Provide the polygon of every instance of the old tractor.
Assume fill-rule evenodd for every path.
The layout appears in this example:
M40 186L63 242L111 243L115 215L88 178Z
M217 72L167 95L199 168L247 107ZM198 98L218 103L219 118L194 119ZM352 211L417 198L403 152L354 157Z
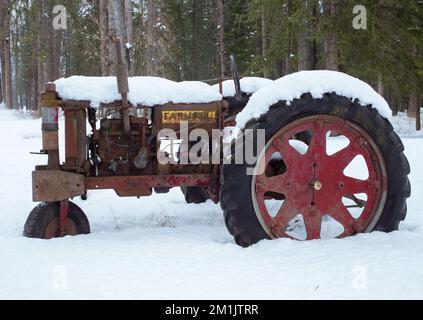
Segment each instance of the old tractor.
M252 92L244 92L233 62L234 95L200 103L172 102L160 105L135 104L128 100L128 86L123 79L119 86L122 99L93 107L90 100L64 98L53 82L46 85L41 95L43 153L48 157L47 164L38 166L32 174L33 188L33 200L41 203L30 213L24 229L24 235L31 238L49 239L69 235L88 234L90 230L88 219L81 209L70 200L76 197L86 197L87 191L113 189L120 197L145 197L155 193L167 193L171 188L180 187L188 203L198 203L206 201L220 202L228 229L238 244L245 247L264 239L290 238L300 240L314 240L328 237L328 229L334 232L330 237L340 238L375 231L391 232L398 229L399 224L406 217L406 199L410 196L409 165L403 153L404 147L390 123L373 107L333 92L326 92L319 98L314 98L308 91L289 103L282 101L272 104L267 112L258 117L252 118L231 142L229 156L222 150L218 157L220 161L205 163L181 162L182 153L191 151L178 149L173 163L162 164L159 160L159 154L170 155L159 132L173 129L180 144L182 139L181 122L185 123L188 134L199 128L211 135L213 130L221 131L236 125L236 117L250 101ZM254 142L256 149L256 163L239 163L235 161L236 147L248 130L254 137L264 131L264 145ZM363 160L366 175L360 179L347 176L345 168L358 156ZM63 162L60 161L59 142L59 109L63 111L65 141ZM327 145L328 140L348 141L348 146L333 153L328 152ZM206 150L211 158L211 147L207 146L196 153Z

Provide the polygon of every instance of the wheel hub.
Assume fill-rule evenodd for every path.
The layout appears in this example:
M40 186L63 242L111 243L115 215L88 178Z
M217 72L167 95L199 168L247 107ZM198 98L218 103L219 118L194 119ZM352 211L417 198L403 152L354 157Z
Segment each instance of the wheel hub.
M311 188L315 190L316 191L321 191L323 187L323 183L317 180L313 180L310 184Z

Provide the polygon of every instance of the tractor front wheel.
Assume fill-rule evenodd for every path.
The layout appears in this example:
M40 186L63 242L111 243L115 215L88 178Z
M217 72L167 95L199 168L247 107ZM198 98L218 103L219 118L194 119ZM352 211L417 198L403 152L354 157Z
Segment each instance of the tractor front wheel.
M25 237L43 239L49 239L61 237L60 218L60 202L56 202L54 203L42 203L40 204L32 210L26 222L23 233ZM75 204L69 201L68 215L65 227L66 235L73 236L90 233L90 226L87 217L81 209Z

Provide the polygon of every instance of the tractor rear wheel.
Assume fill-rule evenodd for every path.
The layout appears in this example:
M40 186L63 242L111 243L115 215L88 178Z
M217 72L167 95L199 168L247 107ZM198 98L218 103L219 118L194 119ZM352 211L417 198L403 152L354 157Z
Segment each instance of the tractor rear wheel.
M246 247L265 239L289 238L299 240L312 240L324 238L340 238L375 231L391 232L398 229L400 222L405 219L407 211L406 200L410 195L411 189L408 177L410 170L409 164L403 152L404 147L389 121L385 119L373 108L334 94L327 94L321 99L313 99L309 93L289 106L282 102L274 106L259 120L252 122L246 127L256 133L261 129L265 130L266 146L259 150L257 161L253 166L234 164L223 165L222 173L221 204L224 212L226 224L237 244ZM298 137L305 135L311 136L309 143ZM247 169L252 169L255 174L247 175Z
M56 202L54 203L42 203L40 204L32 210L26 222L23 233L26 238L50 239L60 237L60 202ZM84 213L76 204L69 202L68 216L65 229L66 229L66 234L70 236L74 236L82 234L90 234L90 227L88 219Z

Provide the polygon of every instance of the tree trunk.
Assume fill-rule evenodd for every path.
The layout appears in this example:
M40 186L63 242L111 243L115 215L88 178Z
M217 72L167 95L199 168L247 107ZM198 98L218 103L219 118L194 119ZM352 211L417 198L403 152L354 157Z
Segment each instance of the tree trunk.
M417 87L417 83L416 79L412 78L410 85L409 98L409 102L407 112L408 117L411 118L417 118L419 97L418 94ZM417 47L414 46L412 49L412 55L414 58L417 54Z
M382 74L379 74L378 79L378 83L377 87L378 89L378 93L382 96L384 96L384 89L383 82L383 78Z
M128 71L128 64L125 60L126 52L126 38L125 19L124 19L122 3L120 0L110 0L113 4L113 10L108 13L114 16L113 20L115 24L114 27L114 31L112 34L113 43L116 48L117 56L117 75L118 81L119 91L122 95L122 99L125 100L124 93L128 93L127 83ZM125 132L127 132L127 128L125 128Z
M0 103L3 103L5 95L3 89L4 91L4 86L1 85L5 83L4 62L4 52L3 45L4 47L3 36L4 23L2 19L0 22ZM2 17L3 15L3 0L0 0L0 13Z
M263 74L265 78L269 78L268 61L268 48L267 27L266 14L263 1L261 3L261 38L263 62Z
M217 0L218 9L219 23L219 32L220 54L221 75L222 79L226 77L226 66L227 60L226 56L225 39L225 1L223 0Z
M156 45L157 45L156 32L156 27L158 20L157 5L156 0L148 0L148 4L147 11L148 9L147 28L147 47L146 56L147 76L158 76L159 74L158 69Z
M2 84L1 75L0 78L0 104L4 103L3 102L2 86Z
M309 69L309 63L310 59L309 52L310 54L310 49L307 37L307 32L305 31L300 31L298 37L298 71L307 70Z
M4 73L5 80L3 84L4 88L5 95L5 102L8 109L13 109L12 74L11 56L10 39L10 1L7 0L2 2L3 20L3 54L4 62L2 70Z
M130 46L130 48L127 48L127 52L128 68L129 76L134 76L134 65L132 62L132 47L134 43L133 21L133 7L132 0L125 0L124 4L125 8L125 22L126 34L127 38L126 40L127 42Z
M417 87L415 83L413 83L410 90L409 97L408 112L407 110L408 117L417 119L418 115L418 102Z
M112 35L114 35L116 32L115 12L114 9L115 8L114 1L116 0L109 0L108 3L108 58L108 65L109 75L114 77L117 73L116 66L117 68L117 54L115 46Z
M309 23L307 19L305 19L299 24L298 39L298 71L308 70L310 66L309 65L311 59L310 58L310 47L308 38L309 30ZM308 4L306 0L303 5L306 6L307 11L308 9Z
M3 46L3 42L4 41L0 40L0 61L1 67L0 90L0 95L1 99L0 100L0 104L2 101L5 105L6 104L5 99L5 85L4 87L5 79L5 72L3 71L4 69L4 59L3 52L4 54Z
M72 58L71 54L73 46L72 35L72 21L68 21L68 29L64 31L65 38L64 41L65 52L64 53L65 57L64 58L64 65L65 63L64 69L65 75L63 75L67 78L71 76L72 74Z
M5 67L4 46L4 34L5 26L4 19L1 19L0 22L0 65L1 73L0 84L2 84L2 86L0 86L0 103L3 102L6 104L5 98L6 100L5 83L6 79L5 78ZM3 17L5 16L5 0L0 0L0 16Z
M337 35L332 31L327 31L324 37L324 53L325 69L329 70L339 71L338 53L337 40ZM324 13L327 20L333 20L336 13L336 0L324 0L323 3ZM331 27L334 26L330 23Z
M38 110L39 114L41 111L38 104L39 98L39 94L43 91L45 80L45 75L44 60L42 56L42 46L45 40L45 33L41 31L46 27L44 21L46 19L43 19L44 15L45 1L41 0L38 3L37 21L38 29L36 45L36 60L37 70L36 74L37 78L37 85L34 90L34 98L35 106L34 110Z
M288 48L287 46L288 51L286 56L285 59L285 75L291 74L293 71L292 65L291 60L292 62L292 46L293 48L292 41L292 33L290 28L288 28L288 33L287 38ZM288 21L291 17L293 12L293 2L292 0L288 0L287 3L287 7Z
M197 51L197 44L198 46L197 37L197 7L198 1L196 2L197 1L192 1L192 22L191 20L192 27L191 34L192 32L191 53L192 54L191 61L191 80L197 80L198 78L198 69L199 65L198 60L199 62ZM202 78L202 75L199 76Z
M19 109L22 107L20 99L21 97L20 87L21 79L21 74L20 51L18 50L14 50L13 62L14 70L15 77L13 83L13 100L15 108ZM15 32L15 36L13 38L13 47L18 48L18 44L20 43L19 34L19 29L17 28Z
M60 65L61 43L61 31L50 28L53 22L53 13L54 2L53 0L49 0L47 8L48 12L48 19L47 19L49 26L47 26L51 29L48 33L48 37L47 66L47 78L50 83L58 79L60 75Z
M319 61L318 52L318 46L316 36L311 31L312 39L311 44L309 49L310 51L310 69L313 70L317 70L318 68L318 59ZM318 26L318 13L317 2L316 2L312 0L309 2L310 8L310 14L311 18L309 24L309 30L317 30Z
M110 66L108 62L109 60L109 45L108 47L109 41L108 42L109 33L108 35L109 29L108 4L108 0L99 0L99 23L101 50L101 64L102 76L110 76Z
M392 89L392 85L388 85L390 86L387 86L387 92L386 97L389 105L392 111L393 116L397 116L399 112L398 101L398 99L395 92Z
M48 81L53 82L60 77L60 64L61 42L61 35L59 31L51 31L49 34L49 48L47 56L48 56L48 63L47 67Z
M112 33L113 41L114 39L113 43L115 44L117 39L120 43L120 48L122 55L122 57L125 57L125 47L127 39L125 24L125 19L124 19L122 3L120 0L110 0L112 3L113 10L110 12L109 10L109 15L113 15L114 29Z

